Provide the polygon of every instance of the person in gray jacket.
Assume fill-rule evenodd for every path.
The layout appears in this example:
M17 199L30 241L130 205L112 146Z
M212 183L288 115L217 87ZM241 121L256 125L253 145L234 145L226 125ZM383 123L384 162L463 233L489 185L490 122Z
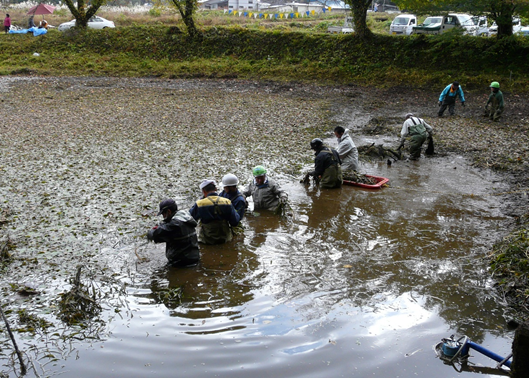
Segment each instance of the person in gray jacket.
M246 199L246 197L252 196L254 204L254 210L261 209L265 209L275 211L280 203L286 203L288 197L286 193L279 188L279 185L267 177L266 173L267 173L266 169L262 166L256 166L252 171L255 180L242 192Z
M358 151L349 133L349 129L345 129L341 126L337 126L334 130L334 134L338 139L338 146L337 151L340 157L342 171L352 171L350 170L358 171L359 167L358 155Z

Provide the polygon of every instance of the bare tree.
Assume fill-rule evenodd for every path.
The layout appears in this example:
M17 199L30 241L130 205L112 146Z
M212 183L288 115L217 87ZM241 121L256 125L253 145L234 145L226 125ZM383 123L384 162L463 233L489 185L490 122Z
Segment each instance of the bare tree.
M186 26L188 34L193 38L198 36L199 34L195 24L194 18L194 14L198 7L197 0L171 0L179 12L181 16L183 21Z
M87 5L87 1L84 0L77 0L77 7L72 0L64 0L65 3L74 17L76 21L76 28L86 29L88 24L89 19L96 14L99 9L107 0L96 0L88 1L91 5Z

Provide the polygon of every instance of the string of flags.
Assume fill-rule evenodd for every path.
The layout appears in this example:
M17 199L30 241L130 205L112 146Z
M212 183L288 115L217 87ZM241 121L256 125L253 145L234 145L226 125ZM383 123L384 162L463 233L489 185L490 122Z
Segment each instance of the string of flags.
M316 11L314 10L302 12L284 13L267 13L251 12L240 10L230 10L224 9L224 14L232 15L242 17L259 18L268 19L281 19L310 17L316 15ZM331 11L331 7L323 7L322 10L324 14L327 11Z

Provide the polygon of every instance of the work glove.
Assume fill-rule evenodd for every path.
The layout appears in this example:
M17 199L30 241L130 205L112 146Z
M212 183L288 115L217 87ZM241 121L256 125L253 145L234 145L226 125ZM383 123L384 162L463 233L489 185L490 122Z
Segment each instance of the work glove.
M465 102L462 102L461 104L464 108L465 106Z
M399 146L398 149L399 150L403 148L404 146L404 141L402 141Z
M442 104L442 101L439 101L438 104L439 108Z
M279 199L279 203L283 205L287 203L287 198L285 197L280 197Z

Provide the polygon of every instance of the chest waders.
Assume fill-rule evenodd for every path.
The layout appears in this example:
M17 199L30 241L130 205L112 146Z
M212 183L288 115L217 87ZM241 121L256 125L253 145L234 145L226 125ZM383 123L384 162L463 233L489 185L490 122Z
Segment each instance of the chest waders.
M410 118L414 125L409 127L408 132L410 136L410 148L409 146L410 154L412 159L419 159L421 152L421 148L423 144L427 138L427 132L425 127L422 122L418 118L416 123L416 117L412 117Z
M320 187L324 189L329 189L341 187L343 181L342 176L342 171L339 162L334 154L331 150L322 150L321 152L325 153L330 154L333 162L330 166L326 168L321 178Z
M222 211L219 205L220 197L218 195L215 201L208 196L207 199L213 204L214 208L213 213L218 219L212 221L206 224L201 223L199 238L200 241L206 244L221 244L230 241L232 238L232 232L229 224L227 220L222 220Z

